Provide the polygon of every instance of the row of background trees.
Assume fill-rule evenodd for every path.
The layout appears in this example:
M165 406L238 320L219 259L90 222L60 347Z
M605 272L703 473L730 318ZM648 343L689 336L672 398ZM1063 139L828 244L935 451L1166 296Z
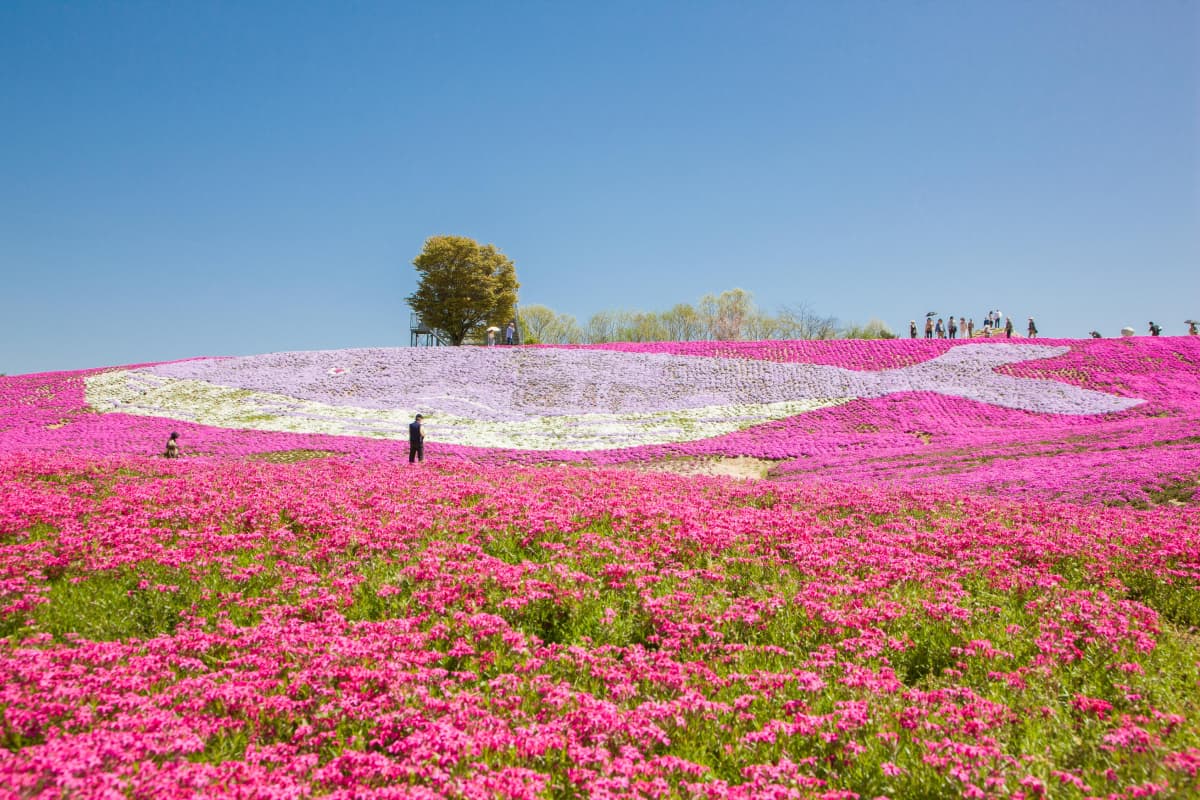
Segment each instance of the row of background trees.
M559 313L543 305L528 305L517 310L518 283L513 262L491 244L483 245L462 236L430 236L413 264L419 275L418 289L406 299L416 315L450 345L484 341L489 325L503 330L515 318L522 343L565 344L656 341L830 339L839 338L895 338L883 322L872 320L865 325L839 326L836 318L820 315L806 305L782 306L772 314L757 308L750 292L737 288L703 296L696 305L680 303L665 311L599 311L581 325L573 316Z
M543 305L527 305L519 309L518 317L524 343L564 344L616 342L776 340L799 339L870 338L895 338L887 325L875 319L864 325L840 325L836 318L819 314L806 305L783 305L772 314L757 307L750 292L735 287L717 295L707 294L696 304L679 303L664 311L601 311L593 314L582 325L572 315L558 313Z

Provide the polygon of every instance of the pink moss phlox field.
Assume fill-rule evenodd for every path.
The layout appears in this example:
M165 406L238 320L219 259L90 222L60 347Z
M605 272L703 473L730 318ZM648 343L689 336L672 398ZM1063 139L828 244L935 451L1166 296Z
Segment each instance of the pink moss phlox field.
M905 486L1104 502L1144 501L1175 485L1195 483L1200 457L1200 343L1195 337L1140 337L1135 339L1082 341L1036 340L1038 344L1069 347L1065 355L999 367L1002 374L1060 382L1146 402L1127 411L1098 415L1034 413L926 392L910 392L857 400L697 441L583 452L565 450L532 452L437 444L430 449L438 458L527 465L557 462L612 465L680 459L747 456L776 461L772 474L775 479L852 484L875 480ZM171 429L181 433L189 457L233 458L300 450L387 461L404 456L404 444L362 437L233 430L164 419L90 412L83 399L83 372L0 378L0 451L53 452L63 449L97 455L154 453ZM923 363L963 344L947 340L812 342L707 342L604 345L605 350L811 363L857 370L889 369ZM972 346L1003 345L1003 340L971 340Z
M232 440L222 458L179 459L12 450L0 455L0 794L5 797L265 798L818 797L1184 797L1200 789L1195 626L1200 624L1200 510L1165 506L1147 510L1000 498L948 491L733 481L561 466L516 468L447 461L420 467L335 457L285 465L228 457L260 442Z

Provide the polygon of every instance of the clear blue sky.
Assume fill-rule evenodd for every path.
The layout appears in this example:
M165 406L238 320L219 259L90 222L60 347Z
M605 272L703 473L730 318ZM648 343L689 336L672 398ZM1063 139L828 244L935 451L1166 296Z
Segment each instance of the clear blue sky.
M880 318L899 330L928 310L980 318L988 308L1038 319L1042 335L1073 337L1159 321L1171 335L1200 314L1200 2L1179 0L823 2L64 2L8 0L0 5L0 264L4 296L0 372L11 374L223 354L408 344L406 296L416 286L411 261L429 235L453 233L495 244L516 262L523 304L541 303L584 320L600 309L658 310L732 287L745 288L764 309L802 304L848 323Z

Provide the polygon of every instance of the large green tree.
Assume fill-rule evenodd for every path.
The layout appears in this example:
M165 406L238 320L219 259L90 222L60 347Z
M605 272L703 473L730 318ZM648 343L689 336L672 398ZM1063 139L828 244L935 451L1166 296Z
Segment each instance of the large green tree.
M472 239L459 236L436 236L428 238L421 253L414 259L413 264L420 276L417 290L406 299L411 308L418 314L423 322L453 345L460 345L469 337L480 334L487 325L496 325L502 328L513 319L519 286L513 262L491 244L481 245Z

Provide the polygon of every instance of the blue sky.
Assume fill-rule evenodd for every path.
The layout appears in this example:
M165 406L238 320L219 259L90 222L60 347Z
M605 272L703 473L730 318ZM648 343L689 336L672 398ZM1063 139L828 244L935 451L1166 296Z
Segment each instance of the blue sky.
M981 318L988 308L1037 319L1043 336L1075 337L1158 321L1173 335L1200 312L1200 4L1189 0L1002 2L290 2L53 3L10 0L0 5L0 263L4 292L0 371L14 374L224 354L408 344L406 296L416 287L412 260L428 236L452 232L494 244L516 261L522 303L541 303L584 320L599 310L659 310L733 287L749 290L763 309L802 305L847 323L880 318L898 330L928 310Z

